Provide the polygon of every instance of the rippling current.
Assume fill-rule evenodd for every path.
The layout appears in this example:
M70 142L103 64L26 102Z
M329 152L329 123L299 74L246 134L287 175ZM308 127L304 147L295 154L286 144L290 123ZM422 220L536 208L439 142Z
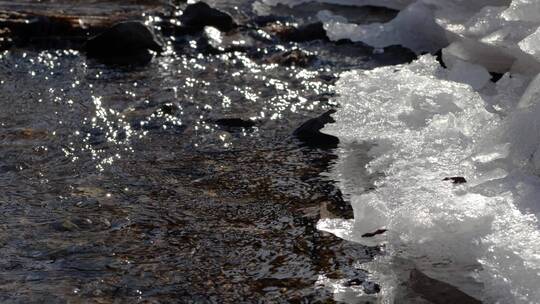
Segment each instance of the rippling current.
M333 107L334 83L337 73L349 68L369 68L388 63L389 57L380 61L364 48L353 44L342 46L320 41L300 44L275 42L263 30L244 31L232 38L250 45L256 56L250 56L245 52L207 53L194 39L181 49L165 36L169 50L144 67L128 68L108 67L87 59L74 49L11 48L0 55L0 303L101 303L256 302L332 302L332 292L316 285L319 276L348 279L366 276L352 267L353 259L368 259L378 250L346 242L314 228L319 217L350 217L350 208L333 184L319 176L334 157L331 152L304 147L290 135L297 126ZM305 67L286 66L272 63L269 56L298 48L316 56L315 61ZM240 19L252 18L251 6L246 1L237 10L229 3L217 3ZM234 118L254 121L254 127L242 128L219 125L216 120ZM296 21L306 22L311 13L308 8ZM277 7L276 13L289 14L285 7ZM326 9L345 9L329 5Z

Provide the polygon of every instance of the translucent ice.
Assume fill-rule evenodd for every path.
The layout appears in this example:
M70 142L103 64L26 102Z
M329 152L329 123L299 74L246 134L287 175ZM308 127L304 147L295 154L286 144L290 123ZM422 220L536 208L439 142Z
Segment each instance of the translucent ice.
M445 31L435 22L432 9L425 4L419 1L409 6L399 13L396 18L385 24L376 23L372 24L362 25L338 22L327 22L325 27L329 36L333 40L337 40L346 38L355 41L361 41L375 47L381 48L392 45L399 44L416 51L435 51L447 45L447 41Z
M502 303L540 303L540 235L537 222L540 208L536 203L540 193L540 179L535 174L540 168L540 158L535 158L540 141L540 128L535 122L540 115L540 108L533 104L525 109L517 108L518 101L513 101L514 108L504 117L486 110L502 91L496 91L490 96L479 94L479 79L485 82L485 70L478 66L461 62L454 67L460 71L442 69L432 56L424 56L410 65L379 68L371 71L353 71L342 74L338 87L340 108L335 115L336 123L327 127L324 132L339 136L344 148L357 141L371 145L370 154L372 158L364 167L368 174L379 176L375 182L376 190L352 194L347 188L341 188L350 195L355 214L354 222L340 221L322 221L319 228L336 233L342 237L369 245L384 240L394 256L414 261L415 265L433 278L452 284L472 296L490 303L503 299ZM462 176L468 181L464 184L456 184L444 179L452 176ZM384 235L378 235L376 239L362 237L378 229L389 229ZM436 265L444 263L454 271L436 271ZM342 184L352 177L338 172L336 176ZM473 277L484 286L471 284ZM468 80L468 73L481 75Z

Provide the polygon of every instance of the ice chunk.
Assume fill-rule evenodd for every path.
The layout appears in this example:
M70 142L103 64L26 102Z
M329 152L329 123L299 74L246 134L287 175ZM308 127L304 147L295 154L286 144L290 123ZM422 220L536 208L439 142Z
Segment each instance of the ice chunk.
M521 108L526 108L539 104L540 100L540 74L539 74L530 82L527 88L523 94L519 102L518 107Z
M469 62L473 62L481 65L487 68L488 70L496 72L505 72L510 70L516 59L511 56L501 52L497 48L486 45L473 40L462 40L454 42L447 47L443 49L443 60L447 65L451 67L457 59Z
M525 52L532 55L537 59L540 60L540 28L538 28L534 33L528 36L520 42L519 43L519 47Z
M449 72L448 78L451 80L471 85L473 89L478 90L484 87L490 80L491 76L487 70L481 65L468 63L461 60L457 60L453 65Z
M341 107L334 116L337 123L326 127L324 131L340 137L342 143L365 142L370 144L370 159L365 166L366 171L376 177L376 189L366 192L352 192L347 188L341 188L350 197L355 214L354 222L321 222L320 228L338 232L342 237L369 245L373 244L373 239L361 237L383 227L387 232L378 235L376 241L386 242L390 258L410 260L419 269L433 278L451 284L471 296L489 303L540 303L540 234L537 221L540 209L536 202L540 194L540 155L540 124L535 123L540 114L540 107L535 104L523 109L513 109L508 105L505 118L486 110L489 104L484 98L500 99L499 93L515 85L518 93L523 88L523 81L513 81L508 74L494 96L486 97L474 91L486 81L486 71L477 65L458 60L450 71L441 68L432 56L422 56L413 64L380 68L369 71L353 71L342 74L337 86ZM442 179L449 176L464 176L469 182L458 186ZM350 177L334 171L335 179L345 179ZM395 263L391 268L397 275L387 277L399 277ZM445 265L445 271L436 271L437 265ZM396 283L381 282L384 287ZM479 284L471 283L473 276ZM455 79L473 86L453 81ZM338 164L335 169L344 168Z
M338 22L333 22L327 23L325 27L331 40L348 39L355 41L360 41L375 47L380 48L398 44L405 46L419 53L423 51L435 51L447 45L448 43L445 32L435 21L433 16L433 12L430 7L419 1L409 6L398 14L395 19L385 24L377 23L362 25L353 24Z
M347 21L347 19L345 17L334 14L331 11L327 10L323 10L318 12L317 17L321 22L337 22L346 23Z
M540 2L535 0L513 0L511 4L509 5L508 9L503 12L503 17L508 20L530 21L533 22L540 22Z

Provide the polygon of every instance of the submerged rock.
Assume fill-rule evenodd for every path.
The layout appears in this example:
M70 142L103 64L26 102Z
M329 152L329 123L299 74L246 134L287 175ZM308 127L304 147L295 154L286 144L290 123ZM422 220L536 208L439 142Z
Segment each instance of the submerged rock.
M255 126L255 122L252 120L248 120L237 118L221 118L223 119L218 119L214 121L216 124L222 127L229 128L250 128Z
M317 117L309 120L305 122L293 132L293 135L306 145L311 147L328 148L336 148L339 143L339 139L336 137L320 132L320 131L327 123L331 123L335 122L333 118L329 115L335 113L335 110L330 110Z
M256 27L262 27L267 25L271 23L284 22L290 20L290 16L289 18L281 16L271 15L265 15L259 16L260 15L256 16L251 20L250 19L250 24Z
M202 31L205 26L211 26L223 31L229 31L237 26L232 17L228 14L213 8L204 2L197 2L197 3L188 5L180 18L182 25L187 32L195 32Z
M95 58L105 63L125 65L138 64L144 64L149 62L153 56L150 51L160 53L162 50L162 46L155 34L146 26L143 23L136 21L119 22L104 32L88 40L83 48L89 58Z
M288 66L294 66L305 67L309 65L315 58L314 56L305 52L301 50L297 49L293 50L282 52L269 57L266 61L271 64L276 64Z
M491 79L490 80L495 83L501 79L504 75L504 73L490 72L489 74L491 75Z
M313 23L302 26L297 28L293 28L287 31L280 32L279 35L282 39L295 42L304 42L316 40L328 40L328 38L322 22L316 22L318 23Z
M77 224L72 221L68 219L64 219L66 220L55 222L52 225L52 226L55 230L65 232L69 232L79 230L80 228Z
M9 29L10 28L0 28L0 51L3 50L5 50L11 47L13 43L11 36L10 38L11 32Z

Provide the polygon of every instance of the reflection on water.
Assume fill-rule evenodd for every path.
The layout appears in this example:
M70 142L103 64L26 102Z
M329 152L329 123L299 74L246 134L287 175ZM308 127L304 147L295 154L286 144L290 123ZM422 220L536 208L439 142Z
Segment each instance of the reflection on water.
M313 64L303 68L267 62L268 55L298 47L276 44L264 31L254 30L242 38L254 40L251 56L244 52L204 52L196 38L190 39L188 49L176 47L168 40L168 51L146 67L126 68L107 67L89 60L74 50L50 50L44 51L13 49L0 54L0 302L33 303L61 303L91 299L97 303L109 303L116 299L154 303L238 301L332 300L330 291L314 288L320 274L333 278L358 276L349 259L374 255L370 250L319 232L315 226L320 215L345 214L350 211L334 186L318 178L333 156L327 152L302 147L289 136L296 126L334 106L329 98L333 93L334 74L349 65L372 67L359 50L340 54L335 46L322 42L307 43L301 47L319 56ZM220 124L229 117L254 125L244 128Z

